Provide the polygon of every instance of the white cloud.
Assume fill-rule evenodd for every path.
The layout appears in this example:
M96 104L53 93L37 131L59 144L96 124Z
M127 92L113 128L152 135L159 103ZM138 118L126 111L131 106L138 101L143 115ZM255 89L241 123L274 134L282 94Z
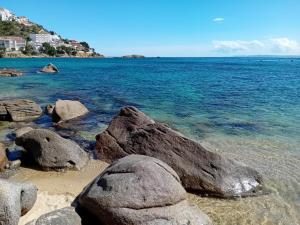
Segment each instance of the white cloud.
M273 38L261 40L256 40L244 41L240 40L218 41L213 41L214 50L219 53L228 54L279 54L284 55L284 54L288 55L289 54L293 55L300 54L300 45L296 40L291 40L288 38L285 37L281 38Z
M300 50L300 45L297 41L288 39L289 38L271 38L270 40L272 47L274 51L287 52L292 52L296 50Z
M215 18L214 17L213 22L222 22L226 19L219 17Z

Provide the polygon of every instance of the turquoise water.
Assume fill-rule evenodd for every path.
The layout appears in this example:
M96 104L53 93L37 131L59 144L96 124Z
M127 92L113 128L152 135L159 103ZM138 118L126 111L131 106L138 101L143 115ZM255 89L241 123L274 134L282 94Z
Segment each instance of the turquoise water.
M76 123L76 128L84 138L91 139L104 128L121 107L128 105L136 106L157 120L164 122L206 146L227 156L241 161L259 170L265 177L267 186L273 191L269 197L260 197L253 200L241 200L241 202L253 207L249 221L245 223L228 220L230 212L219 218L211 209L218 211L216 202L214 209L210 204L202 203L204 208L216 221L224 219L222 224L247 224L283 224L292 225L297 224L300 219L300 108L300 58L256 58L155 58L131 60L119 59L0 59L0 67L15 68L27 72L23 77L13 78L0 78L0 98L24 97L33 99L43 106L50 103L54 103L57 99L80 99L92 112ZM54 63L60 70L58 75L35 73L42 67L50 62ZM40 126L51 126L51 121L46 115L36 122ZM221 209L223 202L219 202ZM225 203L228 208L230 203ZM263 202L268 202L258 207ZM2 139L6 137L0 135Z

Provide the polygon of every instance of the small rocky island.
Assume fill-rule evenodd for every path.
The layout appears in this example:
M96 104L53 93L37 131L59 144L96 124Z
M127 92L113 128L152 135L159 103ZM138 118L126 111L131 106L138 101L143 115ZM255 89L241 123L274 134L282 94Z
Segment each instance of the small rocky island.
M142 55L138 55L135 54L131 55L126 55L121 58L128 59L139 59L144 58L146 57Z

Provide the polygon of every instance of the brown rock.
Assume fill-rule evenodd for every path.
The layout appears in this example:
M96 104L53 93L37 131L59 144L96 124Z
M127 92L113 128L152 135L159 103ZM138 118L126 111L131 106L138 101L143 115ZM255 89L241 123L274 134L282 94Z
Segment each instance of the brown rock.
M168 126L154 121L143 113L133 107L126 107L121 110L119 114L112 121L108 128L102 133L96 136L97 141L96 148L99 157L108 162L118 159L130 154L140 154L154 157L161 160L166 163L174 169L180 177L184 187L189 190L208 195L228 198L231 197L243 197L251 195L257 195L262 188L262 178L257 171L235 161L224 157L218 154L207 150L198 143L169 128Z
M49 64L43 68L42 67L41 72L46 73L58 73L59 72L58 68L54 65L50 63L51 64Z
M211 223L207 216L201 212L198 208L190 205L186 200L187 196L178 176L174 170L160 160L150 157L139 155L131 155L116 161L101 174L90 184L83 191L78 198L79 205L99 220L100 224L107 225L160 225L164 224L185 225L207 225Z
M0 72L0 78L1 76L6 77L16 77L21 76L24 74L21 72L16 70L10 69L1 69Z
M65 121L73 119L77 117L82 116L89 112L87 108L80 102L79 101L63 100L58 100L55 105L52 115L52 118L54 122Z
M4 144L0 142L0 172L4 170L7 163L6 150L6 148Z
M4 120L18 122L27 121L31 121L38 118L42 115L42 110L39 105L34 102L34 101L26 99L16 99L14 100L4 100L0 101L0 120Z

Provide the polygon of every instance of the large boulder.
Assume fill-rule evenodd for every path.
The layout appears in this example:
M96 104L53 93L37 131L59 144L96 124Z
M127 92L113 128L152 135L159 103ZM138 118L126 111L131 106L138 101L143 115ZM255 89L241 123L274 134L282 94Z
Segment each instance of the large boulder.
M29 222L25 225L82 225L80 216L76 213L74 208L72 207L68 207L60 209L59 209L43 215L38 218L37 220Z
M5 168L7 163L6 148L4 144L0 142L0 172L2 172Z
M212 224L207 216L201 212L198 208L189 204L186 199L187 197L185 189L181 185L179 177L174 170L160 160L150 157L139 155L131 155L116 161L101 174L89 185L85 188L78 198L78 209L83 208L84 210L97 218L102 225L141 225L181 225L185 224L193 225Z
M126 107L121 110L119 114L112 121L108 128L103 132L96 136L97 142L96 146L97 154L104 160L108 162L118 159L130 154L141 154L157 158L165 162L175 170L181 179L184 187L189 190L202 194L227 198L254 195L258 194L262 188L262 178L257 171L235 161L224 157L216 153L207 150L198 143L169 128L164 124L156 122L134 107Z
M66 168L79 170L84 167L88 160L88 154L75 143L72 141L63 138L54 132L49 130L43 129L35 129L24 134L16 139L16 144L23 147L28 152L32 155L33 159L37 162L39 166L46 170L52 169L57 170Z
M59 71L57 67L51 63L41 69L41 72L46 73L58 73Z
M82 116L89 112L87 108L80 102L79 101L63 100L58 100L55 104L55 106L52 114L52 118L54 122L65 121L73 119L77 117Z
M19 220L20 216L25 215L33 206L36 200L37 196L37 187L32 184L15 182L3 179L0 179L0 225L18 225Z
M16 99L14 100L4 100L0 101L0 120L5 120L17 122L26 121L31 121L38 118L42 115L42 110L39 105L34 102L34 101L26 99Z

